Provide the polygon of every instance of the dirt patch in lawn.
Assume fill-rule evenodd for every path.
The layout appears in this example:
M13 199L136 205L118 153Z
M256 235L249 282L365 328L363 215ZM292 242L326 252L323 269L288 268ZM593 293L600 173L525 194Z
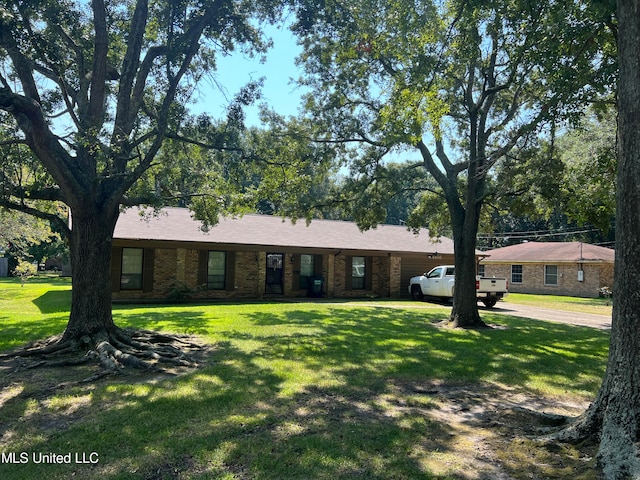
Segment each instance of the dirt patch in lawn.
M321 408L323 416L334 416L336 425L347 417L355 422L364 421L366 416L379 415L379 422L393 421L393 417L421 416L437 427L425 434L424 441L408 454L417 457L424 470L430 472L429 478L471 480L551 479L594 480L598 478L594 459L597 446L593 443L576 445L544 443L538 440L544 434L583 412L588 403L545 398L504 386L489 384L455 385L439 382L417 383L390 379L385 392L365 400L354 398L337 398L320 389L312 389L290 409L299 412ZM100 386L127 383L156 383L192 371L186 368L160 372L142 372L133 370L122 375L106 377L87 384L77 382L91 374L89 367L16 369L15 360L5 358L0 363L0 451L22 447L17 435L25 431L43 438L54 436L92 415L100 415L90 400L91 391ZM162 462L147 468L143 478L189 478L201 476L207 467L188 457L177 464ZM231 472L233 478L252 479L248 466L236 465ZM200 365L210 364L212 348L202 348ZM118 398L104 399L99 409L117 408ZM60 400L60 392L70 392L66 400ZM440 450L437 445L445 445L447 450ZM283 424L289 419L278 418Z
M424 413L432 419L447 425L456 438L451 444L455 447L446 456L430 463L431 471L464 479L540 479L599 479L595 459L597 446L594 442L576 445L542 442L544 435L556 429L580 414L588 407L588 403L546 398L518 391L512 388L490 384L456 385L435 382L426 384L398 384L397 388L408 401L408 405L400 408L412 408L411 402L422 397L430 398L435 404ZM449 467L458 464L460 469L454 473Z

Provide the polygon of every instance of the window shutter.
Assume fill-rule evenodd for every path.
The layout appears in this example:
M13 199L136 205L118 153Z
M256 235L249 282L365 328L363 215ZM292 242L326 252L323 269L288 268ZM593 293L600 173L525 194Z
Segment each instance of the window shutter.
M292 290L295 291L301 289L300 282L301 258L301 254L293 255L293 262L292 285Z
M225 282L226 290L230 292L235 291L235 282L236 252L232 251L228 251L226 254L226 261Z
M314 275L318 276L322 276L323 274L323 256L321 255L314 255Z
M351 290L353 289L352 280L352 261L353 257L351 256L346 256L345 259L345 290Z
M207 286L208 282L208 260L209 254L208 250L199 250L198 262L197 281L198 286L203 285Z
M372 290L373 288L372 280L373 276L373 258L371 257L365 257L365 290Z
M112 251L110 268L111 280L111 291L116 292L120 291L121 274L122 260L122 247L113 247Z

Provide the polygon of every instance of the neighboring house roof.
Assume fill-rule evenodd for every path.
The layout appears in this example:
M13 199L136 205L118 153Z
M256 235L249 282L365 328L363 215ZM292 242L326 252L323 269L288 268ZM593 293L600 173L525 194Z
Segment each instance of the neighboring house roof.
M481 263L545 263L549 262L564 263L614 263L615 251L611 249L603 247L580 242L526 242L484 252L488 257L483 259Z
M326 220L312 220L308 226L303 218L294 224L290 220L275 216L251 214L236 218L222 217L217 225L211 227L208 232L203 231L201 222L194 219L189 209L179 208L164 208L158 215L152 216L150 210L129 209L121 214L114 231L114 239L190 242L202 242L234 245L345 250L378 251L402 253L454 254L453 241L447 238L431 239L428 230L423 229L416 235L403 226L382 225L370 230L361 232L355 223L350 222Z

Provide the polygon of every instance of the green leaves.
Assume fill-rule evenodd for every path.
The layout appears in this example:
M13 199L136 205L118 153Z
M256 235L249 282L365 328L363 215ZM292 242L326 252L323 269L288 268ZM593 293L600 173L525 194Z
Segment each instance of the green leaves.
M537 3L515 0L507 2L433 2L358 0L345 5L325 0L321 11L314 11L311 4L301 3L299 31L306 50L300 60L306 70L305 84L314 89L307 104L311 118L322 123L333 139L391 151L397 146L414 147L421 141L436 153L440 163L425 157L425 163L444 188L454 191L461 190L462 175L471 180L465 184L474 198L482 194L482 181L493 166L515 149L522 149L553 122L560 122L582 111L585 105L610 88L611 72L615 69L611 33L605 26L609 20L604 7L562 1Z
M500 163L491 182L489 203L493 211L492 220L499 230L509 230L512 226L505 223L510 219L534 219L539 222L536 226L518 225L515 229L565 229L583 226L590 233L599 229L600 238L604 238L610 233L615 215L616 151L616 119L614 109L608 110L601 107L589 109L581 121L565 131L552 141L542 141L532 144L526 149L516 151ZM491 229L488 221L485 228Z
M285 2L236 0L170 1L85 2L72 0L58 2L42 0L35 2L5 2L0 5L0 54L3 60L1 109L8 112L6 125L18 127L6 132L14 142L26 144L46 171L47 187L58 187L58 197L77 209L93 206L99 212L106 206L114 212L120 202L127 205L141 202L156 205L165 200L187 204L186 195L200 195L199 206L207 204L209 218L240 201L239 209L246 209L245 190L239 195L222 184L233 170L233 160L220 160L219 156L238 157L246 150L238 133L243 127L243 107L259 98L260 82L254 82L239 91L229 105L227 117L206 132L189 123L188 107L197 83L217 68L217 57L238 49L248 56L264 54L270 44L261 28L264 22L277 22ZM42 181L15 183L15 176L3 175L4 191L19 192L25 197L42 192ZM34 175L42 170L25 158L19 166ZM162 150L167 137L176 142ZM187 142L181 149L177 142Z
M562 192L565 200L566 210L569 217L581 224L591 224L606 232L610 230L616 207L615 189L616 179L616 128L617 124L613 110L602 116L589 115L578 127L569 132L557 142L566 171L562 186Z
M325 0L320 11L314 10L315 2L301 2L298 28L305 50L301 60L306 72L304 82L313 92L307 97L308 119L321 124L333 141L351 145L344 152L344 161L352 165L349 188L360 188L363 196L353 203L360 224L368 228L384 218L383 204L375 201L390 196L384 176L387 155L399 149L417 149L424 167L440 186L426 194L412 216L412 224L429 223L444 228L441 198L446 202L456 253L457 272L473 272L477 234L484 201L493 189L491 171L501 161L507 169L512 162L504 161L526 151L536 138L552 131L558 124L572 118L610 88L611 72L616 62L607 48L613 42L601 9L570 0L535 2L524 0L450 0L445 2L402 0L353 0L347 4ZM452 318L457 326L480 323L473 296L472 274L458 277Z

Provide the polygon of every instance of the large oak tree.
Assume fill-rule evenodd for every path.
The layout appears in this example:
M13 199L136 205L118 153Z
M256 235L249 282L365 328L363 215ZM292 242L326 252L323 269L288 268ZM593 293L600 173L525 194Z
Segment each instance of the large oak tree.
M608 88L616 67L609 53L611 13L603 6L571 1L546 2L510 1L468 1L358 0L345 3L325 0L319 10L315 1L300 3L296 28L304 46L301 62L307 69L303 82L313 90L306 100L311 122L324 124L327 134L323 141L356 145L347 159L353 176L368 180L374 186L384 175L386 156L400 150L409 151L439 184L439 195L447 203L455 249L456 285L450 323L465 327L482 325L475 299L475 245L483 202L488 193L487 180L494 165L519 149L523 149L531 138L549 131L553 124L570 115Z
M68 325L60 340L43 351L91 350L97 353L106 368L127 361L138 364L137 355L149 355L141 345L115 325L112 317L109 269L113 231L122 206L154 202L159 192L140 188L140 179L161 161L172 162L171 155L157 156L167 137L184 140L180 125L186 117L186 107L201 78L215 70L218 57L239 48L249 55L264 52L268 44L256 25L275 19L280 7L278 2L250 0L164 0L156 2L145 0L67 0L62 2L46 0L4 0L0 2L0 107L4 148L12 147L11 155L3 155L1 163L24 161L23 171L37 172L37 181L25 182L23 176L2 175L2 205L52 220L69 236L72 273L72 303ZM43 201L65 203L72 211L72 223L69 227L51 210L37 208ZM251 97L249 88L238 96L229 118L239 116L237 107ZM214 147L223 150L229 147L226 135L217 135ZM214 107L223 102L216 98ZM131 195L142 191L141 197Z

